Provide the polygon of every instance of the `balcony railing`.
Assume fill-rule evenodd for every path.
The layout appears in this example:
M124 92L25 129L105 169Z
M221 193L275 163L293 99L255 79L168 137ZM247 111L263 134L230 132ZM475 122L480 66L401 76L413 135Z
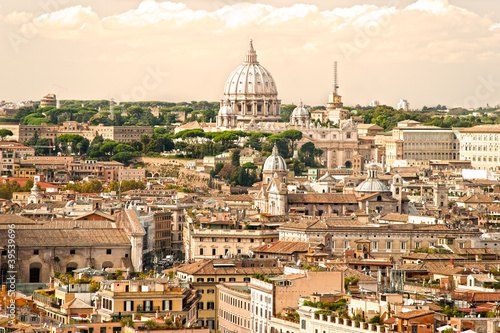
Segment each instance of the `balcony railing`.
M137 308L137 312L151 312L162 311L161 307L157 306L145 307L145 309L142 305L138 305Z

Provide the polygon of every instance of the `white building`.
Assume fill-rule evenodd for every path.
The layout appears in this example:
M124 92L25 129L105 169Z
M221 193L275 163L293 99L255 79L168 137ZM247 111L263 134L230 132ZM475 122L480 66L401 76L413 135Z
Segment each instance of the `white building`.
M482 125L469 128L464 128L459 130L458 137L460 145L460 159L465 160L470 160L471 164L474 169L491 170L498 170L500 163L499 141L500 137L500 125Z
M398 110L406 111L410 111L410 107L408 101L403 99L402 99L398 102L397 107Z

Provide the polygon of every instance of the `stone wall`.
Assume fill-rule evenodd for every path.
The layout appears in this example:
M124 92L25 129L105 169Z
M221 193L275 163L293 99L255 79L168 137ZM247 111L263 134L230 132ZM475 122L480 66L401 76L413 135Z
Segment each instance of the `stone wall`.
M183 168L179 168L178 183L192 187L208 187L210 183L210 175L207 173L199 172L189 169Z

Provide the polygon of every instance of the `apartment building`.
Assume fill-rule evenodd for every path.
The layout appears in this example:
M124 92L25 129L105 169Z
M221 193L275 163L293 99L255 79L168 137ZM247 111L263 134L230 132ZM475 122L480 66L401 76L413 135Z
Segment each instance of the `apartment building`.
M482 125L469 128L464 128L458 129L458 136L460 144L460 159L470 161L472 168L476 169L491 170L498 170L500 163L499 141L500 137L500 125Z
M159 259L163 259L167 255L171 255L171 229L172 213L169 211L165 211L163 212L155 212L153 217L154 219L154 234L155 234L153 250L155 254Z
M271 318L285 309L291 307L296 307L300 296L303 295L310 295L314 293L325 294L344 291L344 279L343 272L339 271L308 271L285 267L285 274L277 277L270 277L268 282L252 278L249 285L251 293L251 311L252 331L260 333L269 332Z
M97 136L101 136L105 139L109 139L119 143L124 143L134 141L139 141L143 134L150 136L153 134L153 127L147 126L106 126L102 124L95 126L91 126L87 124L73 121L67 121L60 125L49 125L45 124L39 125L24 125L8 123L0 123L0 127L11 130L14 134L8 138L20 142L25 142L34 136L36 131L39 138L44 139L52 139L54 143L56 138L64 134L75 134L80 135L91 141Z
M280 240L285 241L297 241L320 244L327 244L333 253L340 255L346 250L355 249L358 240L367 240L371 244L369 250L373 256L380 258L399 257L407 251L422 247L437 246L440 237L449 236L453 237L453 245L465 248L476 247L480 240L481 232L470 230L458 230L450 229L443 225L394 224L373 226L354 222L348 219L330 222L319 221L312 223L290 223L283 225L279 228Z
M385 140L386 159L387 165L392 166L397 160L416 159L441 160L456 160L460 159L459 141L455 133L452 129L441 128L433 126L424 126L419 122L411 120L405 120L397 124L397 127L393 128L391 137Z
M153 314L157 313L161 316L170 315L180 315L185 317L184 325L191 326L197 323L197 307L200 297L196 290L189 288L176 285L165 278L157 278L159 279L102 281L100 290L97 293L96 308L102 322L113 321L120 316L129 315L139 312L145 314Z
M220 220L202 224L198 227L192 224L188 224L184 230L184 240L185 256L186 260L195 260L225 258L235 257L244 254L248 254L252 248L263 244L267 242L272 242L278 240L278 234L276 227L284 222L272 223L267 224L256 221L253 226L245 227L242 225L237 225L236 221L226 220Z
M219 298L217 294L217 285L221 283L230 282L234 282L241 283L250 282L251 277L255 274L272 275L279 275L283 273L283 268L278 267L278 262L273 259L241 259L237 260L229 259L221 259L219 260L203 260L181 266L176 269L177 273L177 277L192 284L193 288L197 290L202 296L198 306L198 324L202 326L206 326L210 329L216 329L219 304Z
M7 176L11 176L13 175L14 165L14 161L15 161L14 157L14 153L2 150L0 150L0 175L2 176L6 175Z
M136 168L138 169L132 168L125 168L118 170L117 175L118 173L118 182L120 182L124 180L130 181L131 180L137 181L141 181L145 179L146 177L146 170L142 168Z
M117 180L119 171L123 169L124 167L122 163L114 161L106 161L88 160L82 161L76 160L68 164L68 171L71 176L77 179L81 179L85 177L95 178L104 181L109 182Z
M217 285L219 305L218 310L218 330L222 333L230 333L234 332L247 333L251 333L251 292L248 283L222 283Z

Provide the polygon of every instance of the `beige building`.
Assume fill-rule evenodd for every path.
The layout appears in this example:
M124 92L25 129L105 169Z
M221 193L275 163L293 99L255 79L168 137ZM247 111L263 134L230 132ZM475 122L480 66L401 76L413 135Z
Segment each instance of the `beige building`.
M198 260L207 259L228 258L248 254L251 248L255 247L267 242L272 242L278 240L278 234L276 227L281 224L271 223L272 227L259 222L249 229L240 228L226 229L219 228L215 229L203 227L197 228L193 224L188 224L184 231L184 243L186 260ZM235 222L230 221L231 225Z
M148 314L157 314L161 316L170 315L180 315L185 316L185 325L188 326L194 325L197 321L197 305L201 297L195 290L175 285L165 278L156 278L158 279L136 280L127 280L101 281L101 289L98 291L96 304L97 312L102 322L111 321L119 315L131 315L137 313Z
M211 329L217 329L217 324L219 304L219 298L217 294L217 285L221 283L230 282L234 282L241 283L250 282L251 277L255 274L274 275L278 275L283 273L283 268L277 267L277 260L265 260L245 259L235 260L231 259L227 260L203 260L181 266L175 269L177 272L177 277L186 282L191 283L192 287L198 291L202 296L198 306L198 325L205 326Z
M113 161L106 161L88 160L82 161L76 160L68 164L68 171L72 178L81 179L85 177L94 178L104 181L110 182L118 179L119 172L123 170L123 164L119 162Z
M222 333L231 333L235 332L244 333L251 333L251 295L248 283L222 283L217 285L219 303L218 312L218 330Z
M42 98L40 102L40 106L41 108L48 107L55 107L57 106L57 102L56 95L54 94L47 94Z
M252 332L269 332L271 318L285 309L291 307L296 307L300 296L304 295L319 294L342 293L344 289L344 277L342 271L307 271L285 267L285 275L269 278L270 282L266 282L252 277L249 286L251 291L252 327Z
M392 137L385 140L386 158L387 165L392 166L397 160L416 159L441 160L456 160L460 159L459 142L453 130L431 126L423 126L418 122L410 120L406 120L398 123L397 127L392 130Z
M384 130L383 128L375 124L358 124L357 126L358 132L358 136L368 136L373 137Z
M460 144L460 159L470 161L471 165L474 169L497 170L500 164L500 153L499 149L500 131L500 125L482 125L469 128L464 128L458 129L458 136Z
M146 170L142 168L125 168L118 170L117 175L118 173L118 182L125 180L143 181L146 177Z
M439 237L447 235L453 237L453 245L460 248L475 247L479 244L481 233L476 231L452 230L443 225L390 224L373 226L359 223L348 219L343 220L319 221L312 223L288 223L279 228L281 241L299 241L316 244L324 244L330 247L332 252L339 255L343 254L345 250L355 249L357 240L366 240L370 242L370 254L379 258L399 257L408 251L423 247L437 246Z
M60 125L49 125L45 124L39 125L25 125L6 123L0 123L0 127L11 130L14 134L8 138L20 142L25 142L32 138L36 131L40 139L52 139L54 144L54 139L64 134L75 134L80 135L92 142L95 137L100 135L105 139L109 139L119 143L123 143L140 140L141 136L145 134L149 136L153 135L153 127L147 126L106 126L102 124L94 126L73 121L68 121Z

